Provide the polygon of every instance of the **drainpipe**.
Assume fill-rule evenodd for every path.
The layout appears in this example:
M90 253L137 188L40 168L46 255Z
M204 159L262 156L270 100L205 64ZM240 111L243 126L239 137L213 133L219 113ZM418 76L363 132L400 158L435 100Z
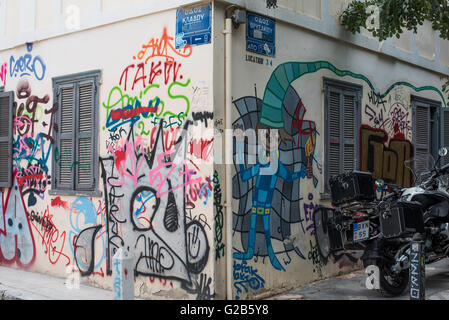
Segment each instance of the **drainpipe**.
M232 94L231 90L232 68L232 20L226 13L225 28L223 32L225 35L225 140L225 153L226 197L226 201L225 205L226 209L226 296L228 300L232 300L232 236L232 153L233 142L232 127Z

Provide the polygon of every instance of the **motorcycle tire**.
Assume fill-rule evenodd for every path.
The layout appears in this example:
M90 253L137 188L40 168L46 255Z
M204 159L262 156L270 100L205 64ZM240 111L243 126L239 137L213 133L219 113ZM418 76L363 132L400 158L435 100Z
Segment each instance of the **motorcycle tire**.
M368 260L364 260L363 263L365 268L371 265L376 265L379 269L379 289L376 290L383 296L386 297L400 296L404 292L408 285L409 281L409 273L408 269L402 271L398 274L393 274L390 270L390 266L385 263L386 262L380 261Z

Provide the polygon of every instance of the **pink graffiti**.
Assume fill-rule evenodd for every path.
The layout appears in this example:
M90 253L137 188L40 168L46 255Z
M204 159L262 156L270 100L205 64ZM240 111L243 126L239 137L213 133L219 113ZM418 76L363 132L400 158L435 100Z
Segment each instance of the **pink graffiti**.
M133 181L135 186L137 186L139 178L138 174L142 166L144 159L143 154L138 152L139 150L143 150L142 140L142 136L136 137L136 142L124 142L115 150L109 145L108 150L113 154L114 160L115 165L122 179L113 183L109 182L111 186L123 186L125 182L125 177L129 178ZM131 165L127 168L126 163L129 159Z
M5 86L6 86L6 82L7 68L7 63L5 62L2 66L1 64L0 73L0 82Z
M168 185L168 179L172 173L177 167L176 163L169 161L165 161L164 158L168 156L176 150L172 149L161 154L157 158L157 166L149 172L150 184L157 187L156 197L162 197L170 192L180 188L185 187L185 195L189 194L187 186L192 187L197 183L201 183L202 178L200 177L193 179L191 177L196 174L196 171L189 169L184 159L184 171L178 173L179 177L185 176L184 181L186 182L167 190L162 190L164 185ZM165 174L162 173L166 167L169 171ZM155 185L157 179L159 183Z

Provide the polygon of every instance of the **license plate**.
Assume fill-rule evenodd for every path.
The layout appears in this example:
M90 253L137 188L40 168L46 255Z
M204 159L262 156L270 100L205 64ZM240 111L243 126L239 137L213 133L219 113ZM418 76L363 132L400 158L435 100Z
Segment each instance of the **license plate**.
M365 240L369 238L369 220L361 222L357 223L354 223L354 227L353 240L355 242L357 242Z

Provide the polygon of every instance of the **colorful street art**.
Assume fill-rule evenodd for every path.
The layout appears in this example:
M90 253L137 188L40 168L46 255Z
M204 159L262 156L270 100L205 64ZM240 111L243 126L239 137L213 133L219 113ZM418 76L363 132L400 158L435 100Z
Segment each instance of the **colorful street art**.
M305 259L305 255L300 248L289 242L284 242L292 236L291 229L291 224L300 223L304 220L300 215L300 179L311 178L317 186L318 180L314 175L311 164L313 157L317 132L315 123L304 119L307 110L304 106L301 99L293 87L289 86L284 96L285 100L282 105L283 126L280 140L284 139L277 150L271 150L259 144L256 154L245 154L244 150L253 150L252 146L244 146L243 137L237 139L234 155L236 174L233 178L233 199L239 199L239 207L237 212L234 211L234 231L240 233L243 251L234 253L234 258L240 260L249 260L255 257L268 257L274 269L285 271L285 266L278 260L277 255L284 253L284 264L289 263L291 259L288 253L295 252L300 258ZM236 130L241 130L267 128L260 125L262 101L255 97L244 97L233 102L241 116L233 123ZM245 165L249 158L257 158L255 165ZM276 241L277 253L273 248L272 241ZM313 145L306 150L308 143Z
M418 93L424 91L436 93L446 107L446 102L440 90L432 86L416 87L410 83L399 81L390 85L384 93L378 93L369 79L363 75L346 70L339 69L327 61L314 62L287 62L279 65L272 73L265 87L263 99L250 96L240 98L234 101L237 117L233 124L235 140L234 159L235 174L233 178L233 198L238 201L238 207L233 209L234 259L253 266L264 266L265 256L269 258L273 271L289 271L288 266L292 261L291 253L295 251L300 261L309 261L317 275L322 276L324 268L329 263L319 258L312 236L314 232L313 218L314 194L310 189L302 193L301 182L311 178L316 189L319 179L314 172L322 173L322 167L317 158L316 145L325 142L317 139L319 133L314 122L307 119L306 109L292 82L304 76L324 70L329 71L341 78L361 80L370 90L364 101L363 125L360 129L360 170L372 172L375 178L382 178L399 186L409 186L411 181L410 172L404 165L404 161L413 156L411 111L410 106L410 92ZM250 145L250 140L244 132L251 130L268 130L278 129L280 143L277 149L264 149L264 143L254 146ZM333 258L339 269L357 263L359 255L344 254ZM238 278L234 278L234 285L238 294L248 294L250 288L254 291L264 287L264 282L259 280L257 288L247 287L242 290ZM291 232L299 224L303 233ZM307 108L322 108L318 105ZM265 169L268 174L261 174Z
M128 54L113 71L110 85L101 87L99 106L99 172L98 183L101 195L51 194L51 168L63 161L56 146L58 103L52 101L51 78L55 73L48 57L35 54L41 51L29 44L0 63L0 85L7 91L14 91L13 150L13 186L1 190L2 198L0 214L0 263L31 269L39 260L36 270L62 270L70 265L84 281L112 283L112 258L119 248L128 248L135 256L132 273L134 280L151 292L178 290L188 298L212 299L216 296L211 264L226 260L225 223L225 206L229 203L224 197L224 186L214 165L214 148L218 145L215 136L195 133L196 126L211 129L219 122L209 99L209 83L190 71L190 64L199 62L193 47L175 49L174 38L166 28L161 28L130 48ZM233 150L234 172L232 179L232 199L236 200L232 218L233 231L232 276L234 298L239 299L267 287L272 279L266 272L284 276L293 270L291 264L309 267L314 276L321 277L335 264L338 269L357 261L357 257L346 255L327 261L321 260L314 240L313 210L321 200L319 195L323 177L321 151L324 142L315 112L322 104L306 105L306 94L294 81L324 69L339 77L361 80L369 90L363 100L360 134L360 168L399 186L410 186L410 173L402 164L413 155L410 92L432 91L447 105L439 89L430 86L416 87L406 82L395 82L381 95L366 76L339 69L327 61L282 63L275 68L266 84L263 97L245 96L236 99L233 127L236 139ZM256 141L244 135L250 130L255 131Z

